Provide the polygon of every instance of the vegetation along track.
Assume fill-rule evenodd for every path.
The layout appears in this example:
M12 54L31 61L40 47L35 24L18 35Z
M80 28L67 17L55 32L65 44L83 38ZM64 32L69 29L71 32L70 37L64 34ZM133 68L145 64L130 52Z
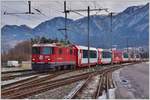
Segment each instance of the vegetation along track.
M78 81L86 79L92 74L92 75L96 75L100 74L106 70L110 69L110 68L111 67L107 67L103 69L90 72L89 72L82 74L69 77L56 80L50 80L52 76L50 76L46 78L45 77L38 79L32 80L28 82L26 82L22 84L11 87L6 89L2 89L2 93L1 94L2 98L8 98L6 99L13 98L25 98L34 94L36 94L52 89L57 88L57 87L72 83ZM111 69L114 68L119 68L123 66L130 65L128 64L124 64L120 65L114 65ZM55 75L54 76L55 78Z

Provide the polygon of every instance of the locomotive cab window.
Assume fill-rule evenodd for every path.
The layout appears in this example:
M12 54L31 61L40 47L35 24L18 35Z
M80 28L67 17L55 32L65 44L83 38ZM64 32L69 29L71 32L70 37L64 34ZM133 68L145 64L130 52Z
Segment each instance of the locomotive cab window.
M42 50L42 54L52 54L53 52L53 51L52 47L44 47Z
M97 54L96 51L90 51L90 58L97 58Z
M40 54L40 47L32 47L32 54Z

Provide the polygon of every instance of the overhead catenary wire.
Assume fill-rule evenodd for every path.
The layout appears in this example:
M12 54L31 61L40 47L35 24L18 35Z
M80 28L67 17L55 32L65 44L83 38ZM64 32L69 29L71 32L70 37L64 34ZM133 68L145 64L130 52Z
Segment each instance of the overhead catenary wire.
M49 1L50 3L55 2L60 5L63 4L59 1L51 0L53 1L45 0L42 1L38 0L29 0L32 2L46 2L46 5ZM24 2L22 3L27 4L27 2L25 1L20 1L14 0L12 1L8 0L6 1L2 0L2 2L8 2L6 3L11 2L11 3L20 2ZM99 4L98 1L95 0L91 1L87 1L83 0L79 2L94 2L94 5L96 1L96 4ZM130 0L130 1L134 2L132 1L138 2L135 0ZM69 0L70 3L74 2L70 0ZM114 2L117 3L124 3L122 2ZM121 0L116 0L119 1ZM144 0L146 1L148 0ZM129 2L128 0L127 2ZM140 1L141 0L139 0L139 1ZM78 1L77 0L77 2L78 2ZM67 7L67 9L68 9L68 8ZM45 14L44 13L44 15L45 15Z
M70 0L67 0L67 2L85 2L98 1L96 0L78 0L74 1ZM0 0L3 2L19 2L17 1L21 2L28 1L26 0ZM30 1L34 2L32 1L37 2L56 2L56 0L41 0L43 1L39 0L30 0ZM141 0L131 0L126 0L126 2L141 2ZM117 2L121 3L123 2L118 2L123 0L114 0ZM142 0L143 1L148 2L150 0ZM103 1L104 0L99 0L99 2ZM109 0L105 2L111 2Z
M81 16L84 16L84 15L76 12L75 13ZM37 0L37 1L33 1L33 0L31 0L31 2L42 2ZM56 2L56 1L43 1L43 2ZM63 3L60 3L59 1L57 3L61 5ZM82 1L82 2L87 2L87 1ZM42 15L42 13L39 12ZM46 15L43 13L43 15ZM38 12L38 10L36 10ZM95 6L95 7L97 7ZM133 1L133 0L132 0ZM70 1L71 2L71 1ZM88 1L89 2L89 1ZM94 1L95 2L95 1ZM36 9L36 8L35 8ZM47 17L48 17L48 16Z

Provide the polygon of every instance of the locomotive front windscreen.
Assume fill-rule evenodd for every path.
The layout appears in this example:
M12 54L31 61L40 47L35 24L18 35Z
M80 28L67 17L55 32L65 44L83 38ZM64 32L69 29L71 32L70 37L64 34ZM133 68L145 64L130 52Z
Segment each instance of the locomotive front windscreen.
M33 47L32 50L32 54L52 54L53 53L53 49L50 47Z
M32 50L32 54L40 54L40 47L33 47Z
M52 48L50 47L44 47L43 49L42 47L42 50L41 54L52 54Z
M106 51L102 51L102 58L111 58L111 52Z

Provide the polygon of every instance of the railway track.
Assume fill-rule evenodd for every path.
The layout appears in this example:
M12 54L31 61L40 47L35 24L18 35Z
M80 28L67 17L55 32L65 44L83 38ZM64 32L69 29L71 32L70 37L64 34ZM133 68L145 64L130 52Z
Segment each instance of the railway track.
M1 74L5 74L12 73L25 72L29 72L33 70L31 69L26 69L24 70L19 70L7 71L2 71Z
M42 72L38 72L31 70L18 70L14 71L8 71L2 72L2 76L1 80L4 81L10 80L13 79L20 77L24 77L34 75L38 76L41 75L52 73L54 73L54 70L46 71Z
M93 75L93 76L101 74L106 70L110 69L111 68L108 67L104 68L100 70L93 71L78 75L73 76L60 79L54 80L50 80L50 79L55 77L58 75L54 75L46 77L45 77L38 79L26 81L20 84L20 83L17 85L12 86L8 88L2 89L1 95L3 99L4 98L10 99L13 98L27 98L29 96L36 94L52 89L65 85L78 81L87 79L89 76ZM128 64L123 64L125 65L117 65L112 68L122 68L120 67L125 66ZM61 72L59 75L62 74Z
M22 87L25 86L33 86L31 85L35 83L36 84L37 84L41 82L43 82L47 80L49 80L62 74L69 72L72 72L69 70L63 70L65 71L56 72L58 73L53 72L49 73L44 73L36 75L32 76L34 77L29 78L14 82L9 84L3 85L1 86L3 90L6 90L4 91L9 90L9 91L16 88L20 88L21 85Z
M32 75L37 75L43 72L36 72L32 70L28 69L26 70L21 70L9 71L5 71L1 73L2 75L1 76L1 80L4 81L5 81L13 79L20 77L24 77ZM47 71L48 73L51 72L55 72L52 70L51 71ZM109 65L102 65L106 67L109 66L111 65ZM44 73L45 73L45 72L44 71Z
M101 96L102 96L104 92L106 94L106 98L109 99L110 98L109 95L109 89L111 89L115 88L114 81L113 83L112 76L112 72L114 71L111 71L107 72L100 76L99 83L95 92L93 96L93 99L97 99Z
M39 74L38 72L32 71L22 71L24 72L20 71L22 72L17 71L19 72L14 71L16 72L11 71L10 73L10 71L7 73L2 73L2 75L1 80L4 81L10 80L13 79L20 77L26 77L27 76Z
M36 94L38 91L38 93L43 92L50 89L56 88L56 87L68 84L82 79L85 79L89 73L87 74L74 76L67 78L60 79L51 81L49 80L43 81L45 82L35 83L35 81L32 85L30 84L27 85L27 84L23 86L22 85L16 88L17 87L13 88L4 90L2 90L2 99L3 97L6 98L25 98L27 96L31 96L29 95Z
M119 69L121 67L113 67L109 69L106 69L101 72L97 75L96 76L93 74L89 75L89 76L85 81L81 83L82 84L77 87L79 88L77 88L66 97L64 98L67 99L96 99L103 94L104 91L107 94L109 89L114 88L114 84L112 78L112 72L115 70ZM107 95L106 94L107 98L109 98L109 95ZM96 80L98 81L95 81Z
M114 81L113 83L112 77L112 73L113 71L125 66L131 65L139 63L139 62L135 63L127 64L123 64L120 66L112 67L108 69L105 69L97 75L96 76L92 74L93 75L90 75L87 79L86 77L85 81L81 82L82 83L78 85L80 86L78 86L67 96L65 96L65 99L97 99L104 94L106 94L106 97L108 100L109 96L109 89L111 89L115 88ZM98 82L94 81L98 79ZM93 80L94 82L92 82ZM94 85L92 84L94 83Z

